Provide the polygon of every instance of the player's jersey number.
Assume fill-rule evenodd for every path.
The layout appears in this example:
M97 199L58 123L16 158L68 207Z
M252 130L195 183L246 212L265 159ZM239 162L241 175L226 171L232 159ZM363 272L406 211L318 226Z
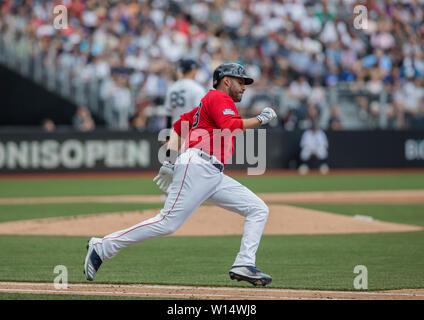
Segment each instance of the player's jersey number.
M194 115L195 120L192 127L193 128L197 127L198 123L199 125L200 113L202 105L202 103L200 103L198 109L198 110Z
M170 103L172 108L180 108L184 107L186 103L185 94L185 90L181 90L177 91L172 91L170 95Z

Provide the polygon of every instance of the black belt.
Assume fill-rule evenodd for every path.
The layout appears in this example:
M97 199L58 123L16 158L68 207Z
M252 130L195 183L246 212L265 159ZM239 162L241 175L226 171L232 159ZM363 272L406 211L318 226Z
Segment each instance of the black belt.
M211 162L212 165L222 172L224 169L224 165L220 163L214 163L212 162L214 158L213 156L208 155L202 151L200 150L198 154L199 154L199 156L206 160Z
M222 172L224 168L224 165L218 163L214 163L213 166L217 168L219 170L221 171L219 172Z

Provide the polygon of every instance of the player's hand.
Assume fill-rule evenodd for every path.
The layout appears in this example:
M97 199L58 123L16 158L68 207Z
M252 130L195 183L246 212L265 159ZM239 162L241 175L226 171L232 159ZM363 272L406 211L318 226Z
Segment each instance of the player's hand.
M267 107L262 110L261 114L258 115L257 118L261 123L261 125L264 125L268 123L277 118L276 112L271 108L269 107Z
M159 170L158 174L153 180L158 186L162 191L167 192L167 191L169 187L172 182L174 171L174 165L168 161L164 161L162 166Z

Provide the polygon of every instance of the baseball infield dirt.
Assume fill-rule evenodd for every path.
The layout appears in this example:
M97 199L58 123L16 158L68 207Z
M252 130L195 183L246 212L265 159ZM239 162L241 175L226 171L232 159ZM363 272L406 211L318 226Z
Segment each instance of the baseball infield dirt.
M423 230L418 226L398 224L379 221L358 219L353 217L284 205L270 205L270 214L263 234L324 234L390 232L413 231ZM0 223L0 234L38 235L103 236L118 230L125 229L147 219L155 216L160 210L146 210L140 211L87 215L73 217L53 218L28 220ZM243 217L215 206L201 206L173 236L238 235L242 234L243 226Z

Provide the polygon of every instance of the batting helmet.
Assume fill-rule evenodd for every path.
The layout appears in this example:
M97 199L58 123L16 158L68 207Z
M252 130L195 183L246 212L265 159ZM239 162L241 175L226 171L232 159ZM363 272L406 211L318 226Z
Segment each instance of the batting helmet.
M213 87L216 88L221 79L226 76L234 77L243 78L245 82L245 85L249 85L253 83L254 81L253 79L247 76L244 66L239 63L233 62L228 62L220 65L216 68L213 74Z

